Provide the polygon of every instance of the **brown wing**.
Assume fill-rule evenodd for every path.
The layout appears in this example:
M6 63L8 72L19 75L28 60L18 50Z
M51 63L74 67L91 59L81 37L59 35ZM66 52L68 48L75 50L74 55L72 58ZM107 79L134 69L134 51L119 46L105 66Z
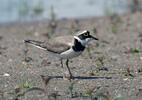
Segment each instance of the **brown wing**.
M57 53L61 53L69 49L70 49L71 45L72 47L73 41L73 36L60 36L62 37L57 37L53 39L50 39L50 40L46 42L46 46L47 50L53 52Z
M48 41L42 42L31 40L25 40L25 43L27 43L31 44L36 47L49 51L55 53L59 53L59 54L67 50L72 46L73 42L73 36L60 36L62 37L57 37L53 39L49 39Z

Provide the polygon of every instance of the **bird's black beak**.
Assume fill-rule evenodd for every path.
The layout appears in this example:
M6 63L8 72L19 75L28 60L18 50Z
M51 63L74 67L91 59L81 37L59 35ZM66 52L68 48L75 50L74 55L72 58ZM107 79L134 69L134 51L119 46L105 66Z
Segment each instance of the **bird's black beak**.
M93 36L90 37L95 40L99 40L99 39Z

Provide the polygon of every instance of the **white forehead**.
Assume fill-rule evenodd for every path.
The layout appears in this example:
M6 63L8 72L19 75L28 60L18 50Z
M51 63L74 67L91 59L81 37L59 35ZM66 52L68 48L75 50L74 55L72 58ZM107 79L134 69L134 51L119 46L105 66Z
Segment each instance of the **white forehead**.
M82 30L84 31L79 31L77 35L78 35L88 32L88 30Z

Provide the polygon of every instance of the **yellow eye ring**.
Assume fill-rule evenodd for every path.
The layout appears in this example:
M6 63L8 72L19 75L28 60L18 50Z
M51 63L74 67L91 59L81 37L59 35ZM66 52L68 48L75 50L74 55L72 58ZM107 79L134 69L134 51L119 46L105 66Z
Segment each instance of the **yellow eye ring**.
M88 33L85 33L82 35L87 36L88 36Z

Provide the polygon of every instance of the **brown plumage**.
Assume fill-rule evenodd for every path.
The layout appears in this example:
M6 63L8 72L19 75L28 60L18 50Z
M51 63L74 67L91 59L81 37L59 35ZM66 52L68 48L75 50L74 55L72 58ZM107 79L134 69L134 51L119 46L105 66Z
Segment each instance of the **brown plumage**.
M59 54L69 49L70 49L70 48L73 44L74 41L73 36L61 36L51 39L47 40L49 41L41 42L33 40L25 40L25 43L30 43L30 44L42 49L47 50L47 51Z

